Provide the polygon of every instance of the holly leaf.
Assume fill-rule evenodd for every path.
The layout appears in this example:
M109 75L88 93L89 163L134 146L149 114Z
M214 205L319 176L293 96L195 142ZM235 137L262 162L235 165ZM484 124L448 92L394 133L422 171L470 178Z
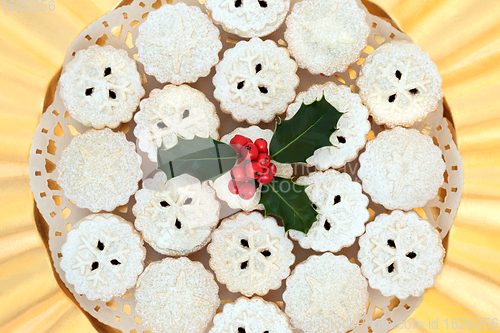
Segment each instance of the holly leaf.
M163 171L167 175L167 179L186 173L197 178L202 182L209 180L215 180L218 176L231 170L235 165L238 158L236 151L229 145L211 138L203 138L196 136L192 140L188 140L178 137L178 142L174 147L167 149L163 144L157 151L157 168Z
M317 212L313 207L305 191L306 186L295 184L292 180L278 177L274 177L270 183L262 185L261 190L261 196L260 203L264 205L266 216L270 214L274 215L282 219L285 228L285 232L292 229L307 233L313 224L317 219Z
M315 101L308 105L303 103L298 111L293 118L286 120L278 121L269 148L271 158L281 163L306 163L306 159L314 154L314 151L325 146L331 146L330 137L337 129L337 125L340 118L343 114L326 101L324 95L320 101Z

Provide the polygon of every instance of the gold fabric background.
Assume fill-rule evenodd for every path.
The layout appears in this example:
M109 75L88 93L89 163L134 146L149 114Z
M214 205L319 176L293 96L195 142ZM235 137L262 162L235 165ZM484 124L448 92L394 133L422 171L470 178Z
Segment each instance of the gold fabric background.
M465 170L465 184L462 202L448 240L448 251L443 272L438 279L436 286L426 292L423 303L409 318L404 332L450 332L452 319L500 318L500 219L497 214L500 203L500 149L497 143L500 139L500 0L372 0L372 4L366 2L371 11L383 16L385 11L436 63L443 78L444 95L455 124L458 144L462 154ZM0 10L0 258L0 332L65 332L114 332L116 331L86 316L60 288L54 274L40 234L46 233L43 222L37 224L28 175L28 155L31 139L42 111L45 94L51 80L58 73L66 51L75 37L90 23L116 6L118 0L56 0L54 12L13 12ZM438 322L438 328L429 328L429 320ZM417 328L419 320L424 325ZM449 324L446 330L446 318Z

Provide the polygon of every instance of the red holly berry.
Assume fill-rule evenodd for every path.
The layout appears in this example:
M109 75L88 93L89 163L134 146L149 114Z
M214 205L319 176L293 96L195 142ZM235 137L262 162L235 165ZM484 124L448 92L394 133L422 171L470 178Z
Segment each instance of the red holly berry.
M252 143L246 143L241 150L242 157L246 159L247 160L252 160L252 161L256 159L259 153L259 152L256 146Z
M263 153L268 154L268 145L267 141L262 138L258 138L260 139L255 140L254 144L256 145L260 153Z
M272 175L268 173L263 173L257 180L258 182L262 184L266 184L270 182L273 178L273 175Z
M245 172L247 176L253 179L258 179L256 178L260 177L264 170L263 169L256 160L251 162L249 162L245 168Z
M238 191L239 184L240 183L234 180L230 180L228 184L228 187L229 191L233 194L239 194L239 189Z
M262 168L263 166L263 168L268 166L270 162L270 158L268 154L262 153L260 153L257 158L257 162L259 163Z
M235 135L230 141L230 145L237 151L235 152L240 152L244 145L246 145L248 142L248 138L245 137L241 135Z
M239 182L244 181L245 177L246 179L245 168L241 166L236 166L231 169L231 178L234 180Z
M270 163L267 167L270 173L274 176L276 174L277 170L276 166L272 163Z
M249 183L243 183L239 188L239 195L242 199L247 200L249 200L254 196L255 192L255 187L253 184Z

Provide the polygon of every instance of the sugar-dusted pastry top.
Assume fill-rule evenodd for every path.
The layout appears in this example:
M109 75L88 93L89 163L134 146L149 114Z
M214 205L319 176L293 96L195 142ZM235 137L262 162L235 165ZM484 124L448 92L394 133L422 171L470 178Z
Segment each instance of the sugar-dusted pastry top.
M328 252L320 256L311 256L305 261L298 264L286 282L286 289L282 296L285 303L285 312L290 318L293 326L307 333L343 333L356 326L361 318L365 315L368 298L367 281L361 274L359 266L350 262L345 256L337 256Z
M281 311L275 303L268 302L259 297L254 297L250 299L241 296L234 303L230 303L225 305L222 312L216 315L213 320L214 324L209 333L243 332L262 332L285 333L292 333L289 323L288 317Z
M383 124L391 128L398 126L408 127L425 119L428 114L437 110L439 100L443 97L441 77L435 64L427 53L422 51L418 45L405 41L394 41L382 45L368 56L362 66L357 82L360 97L368 108L376 124Z
M205 6L211 14L211 18L217 23L221 25L225 31L236 34L242 37L260 37L268 35L278 29L283 22L288 12L290 5L290 0L223 0L205 0Z
M288 44L288 49L300 67L306 69L313 74L322 74L330 76L337 72L344 72L350 64L356 62L360 57L360 52L366 47L370 29L366 22L366 14L358 5L356 0L303 0L295 4L286 20L285 40Z
M168 257L162 260L151 263L140 276L135 290L136 309L146 326L154 333L174 332L178 333L203 332L212 320L220 303L218 293L219 289L212 274L200 262L192 261L185 257L176 259Z
M442 158L442 153L430 137L421 133L415 129L408 129L397 127L393 129L380 132L376 138L367 143L365 152L359 156L360 167L358 171L358 175L362 182L363 190L370 195L372 200L390 210L398 209L409 210L418 207L423 207L426 203L437 195L438 191L444 180L443 176L446 166Z
M142 63L146 72L154 76L161 83L169 82L175 84L180 84L188 82L195 82L198 78L207 76L210 72L211 67L219 61L218 53L223 46L219 39L220 33L218 29L199 7L189 6L181 2L174 5L164 5L157 10L149 13L148 18L139 27L139 34L136 40L136 44L138 51L138 61Z
M119 297L125 294L127 290L135 286L138 276L143 270L143 264L146 254L141 235L134 229L133 224L116 215L110 214L95 214L87 216L75 224L69 232L61 250L62 257L60 266L65 273L67 282L73 285L77 294L84 294L90 300L101 300L105 302L115 297Z
M73 58L63 69L59 83L59 91L61 98L71 117L85 125L100 129L105 127L116 128L122 123L130 121L139 104L140 100L145 94L137 68L136 62L130 58L125 50L117 49L110 45L102 47L95 45L86 49L78 51Z
M93 212L97 212L102 210L111 211L117 207L126 204L131 196L137 191L139 181L142 177L141 165L142 159L135 151L135 144L128 141L122 132L114 132L108 128L101 130L90 130L72 139L69 145L63 152L57 165L58 177L57 182L63 189L66 197L71 200L80 208L87 208Z
M249 297L256 294L261 296L280 287L282 282L290 273L290 267L296 258L292 253L293 244L284 233L284 228L279 226L273 217L263 217L259 212L245 213L241 212L222 221L221 225L212 233L212 240L207 249L211 257L209 263L216 275L218 281L226 285L230 292L240 292L244 295Z
M222 60L216 67L216 72L213 78L213 83L215 87L214 96L221 104L221 110L232 115L233 119L238 122L246 121L250 124L256 124L260 122L270 122L278 115L286 111L287 106L295 97L295 90L299 82L299 78L296 74L297 64L290 57L288 51L271 40L264 41L259 38L255 37L248 41L241 41L225 52Z
M153 89L150 93L148 98L142 100L140 104L140 111L135 114L134 119L137 125L134 130L134 134L138 140L137 144L140 149L148 154L148 158L153 162L157 162L157 150L162 144L167 148L171 148L176 145L178 141L177 136L181 136L185 139L193 139L195 135L199 137L209 138L209 136L215 139L219 138L218 130L220 123L215 106L206 97L202 92L187 85L167 85L162 89Z
M308 185L305 190L313 206L319 212L316 220L307 234L294 230L289 231L290 236L299 242L300 246L306 249L310 248L320 252L328 251L335 252L354 243L357 237L364 233L364 225L368 220L370 216L367 208L369 201L368 197L362 193L361 185L353 181L348 173L340 173L331 169L324 172L315 172L297 179L296 183L302 185Z
M358 255L363 275L368 278L370 286L381 291L384 296L395 296L402 300L410 296L419 296L435 284L436 277L441 273L445 251L442 245L441 238L438 231L431 226L427 221L422 219L414 212L394 211L390 214L382 214L377 216L374 221L367 225L366 232L359 240L360 249Z
M157 252L172 256L186 255L199 250L209 242L212 230L216 227L219 221L220 204L215 197L215 190L206 183L201 184L199 180L187 174L183 174L167 181L164 190L156 191L144 188L138 191L135 196L136 202L133 208L133 213L136 217L135 226L143 235L145 239Z

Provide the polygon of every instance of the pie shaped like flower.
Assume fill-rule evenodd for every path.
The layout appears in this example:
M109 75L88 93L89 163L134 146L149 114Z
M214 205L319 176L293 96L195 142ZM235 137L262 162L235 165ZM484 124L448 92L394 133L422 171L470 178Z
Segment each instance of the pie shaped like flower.
M431 60L428 54L422 51L418 45L404 41L395 41L381 46L369 55L363 64L357 82L360 97L368 108L376 124L384 124L389 127L402 126L408 127L425 119L428 114L437 110L439 101L443 96L441 87L442 81L436 66Z
M135 286L138 276L143 270L143 264L146 254L142 239L131 223L116 215L110 214L94 214L86 217L79 221L69 232L61 250L62 257L60 265L64 272L67 282L73 285L77 294L84 294L90 301L100 299L105 302L115 297L119 297L125 294L128 289Z
M231 193L228 188L228 184L231 179L230 172L227 172L215 180L213 187L216 190L218 198L226 202L232 209L241 209L245 211L264 210L264 206L259 204L261 193L261 189L262 185L259 185L253 197L249 200L244 200L238 195ZM274 131L267 129L262 129L257 126L251 126L247 128L243 128L239 127L230 133L222 137L221 141L227 144L229 144L232 138L237 135L242 135L254 141L260 138L265 139L269 145ZM277 168L276 177L291 178L294 170L290 164L282 164L272 160L271 162L276 165Z
M116 49L109 45L102 47L96 45L84 50L78 51L73 59L64 68L59 81L59 92L65 106L72 117L83 124L99 129L106 127L115 128L122 122L130 121L145 92L142 86L140 76L137 70L136 62L128 56L126 51Z
M273 332L274 333L293 333L289 325L287 316L281 311L275 303L267 302L259 297L254 297L250 299L243 297L239 297L235 303L226 304L223 309L222 313L217 314L214 318L214 325L209 333L234 333L238 332L253 333Z
M157 160L157 150L163 142L166 148L171 148L177 144L177 135L187 139L193 139L195 135L199 137L207 138L210 136L215 139L219 139L218 129L220 122L216 112L215 106L208 100L202 92L190 87L186 85L177 86L173 85L167 85L162 90L158 89L152 90L148 98L141 101L140 106L140 111L136 113L134 119L137 124L134 130L134 134L138 140L138 146L142 151L147 152L149 159L155 163Z
M216 73L212 79L215 87L214 96L221 104L221 110L232 115L235 121L239 122L246 121L250 124L256 124L261 121L268 122L272 121L276 116L285 112L287 106L295 97L295 90L300 80L296 74L297 64L291 59L287 50L283 47L279 47L271 40L264 41L254 36L250 41L240 41L235 46L225 52L222 60L216 67Z
M221 225L213 232L212 240L207 249L211 257L209 263L216 275L218 281L226 285L230 292L240 292L244 295L249 297L254 294L263 295L280 287L281 283L290 273L290 267L296 258L291 252L294 244L284 235L284 228L277 225L276 220L271 217L263 217L258 211L249 214L239 213L222 221Z
M308 185L305 191L318 213L317 220L312 226L307 235L298 231L290 230L289 233L292 238L299 241L300 246L307 249L310 248L322 252L326 251L337 252L342 248L352 245L357 237L361 235L365 231L364 224L369 220L369 214L367 207L369 200L362 192L361 185L352 181L348 173L340 173L334 170L328 170L324 172L315 172L297 179L297 184L304 185Z
M136 45L138 49L138 59L144 66L146 73L154 76L161 83L170 82L174 84L181 84L187 82L194 82L200 77L208 76L211 68L219 61L218 52L222 49L222 44L219 39L220 32L207 16L201 11L199 7L189 6L181 2L174 5L165 5L150 13L146 21L139 26L139 35L136 41Z
M390 215L384 214L379 215L373 222L367 225L366 232L359 240L360 249L358 256L363 274L369 280L370 286L381 291L384 296L395 296L400 299L404 299L410 296L419 296L435 284L435 280L442 270L445 251L442 244L439 232L426 221L422 219L414 212L393 211Z
M205 3L206 8L210 11L212 19L217 23L222 25L225 31L236 34L242 37L260 37L268 35L278 29L283 22L289 9L290 4L290 0L207 0Z
M174 256L185 255L199 250L208 243L213 228L217 226L219 219L220 204L215 197L215 191L206 182L202 185L199 180L187 174L183 174L168 181L165 185L165 189L161 191L155 191L145 188L138 191L135 196L137 202L133 208L133 213L136 217L135 226L142 234L145 240L157 251L164 254Z
M379 133L377 137L367 143L365 152L360 155L360 167L358 175L362 182L363 190L370 195L372 200L376 203L382 204L386 208L392 210L397 209L408 210L423 206L431 199L437 195L438 191L444 180L443 176L446 166L442 158L442 151L435 146L431 138L414 129L405 129L397 126L396 128Z
M298 264L286 282L286 289L282 296L285 303L285 312L290 318L293 326L307 333L311 332L336 333L345 332L359 324L359 320L365 315L368 298L367 281L361 274L360 268L355 264L351 263L345 256L336 256L330 253L326 253L321 256L311 256L305 261Z
M140 168L142 159L135 151L135 145L127 140L122 132L114 132L108 128L101 130L90 130L83 134L73 138L69 145L63 152L57 165L58 177L58 184L64 189L64 193L67 198L74 201L75 205L81 208L86 208L94 212L102 210L111 211L117 207L126 204L131 196L137 191L139 181L143 175Z
M287 41L289 51L296 60L299 66L308 70L313 74L322 74L330 76L337 72L344 72L349 65L359 59L361 51L366 47L370 29L365 20L366 14L358 5L356 0L304 0L295 4L290 14L286 20L285 40Z
M161 261L151 263L144 271L138 281L135 293L137 311L146 326L155 333L172 332L180 333L197 332L203 332L214 316L220 302L218 294L219 289L212 274L206 270L202 264L183 257L178 259L166 258Z
M313 165L320 170L325 170L329 168L340 168L357 157L359 151L365 146L371 126L368 120L368 110L362 103L358 95L354 93L346 86L338 86L332 82L328 82L323 85L313 85L307 91L299 93L294 103L290 104L287 111L286 119L292 118L298 111L302 103L310 104L324 96L328 102L339 111L343 113L337 124L337 131L333 133L330 137L331 146L320 148L315 151L313 155L306 160L308 164Z

